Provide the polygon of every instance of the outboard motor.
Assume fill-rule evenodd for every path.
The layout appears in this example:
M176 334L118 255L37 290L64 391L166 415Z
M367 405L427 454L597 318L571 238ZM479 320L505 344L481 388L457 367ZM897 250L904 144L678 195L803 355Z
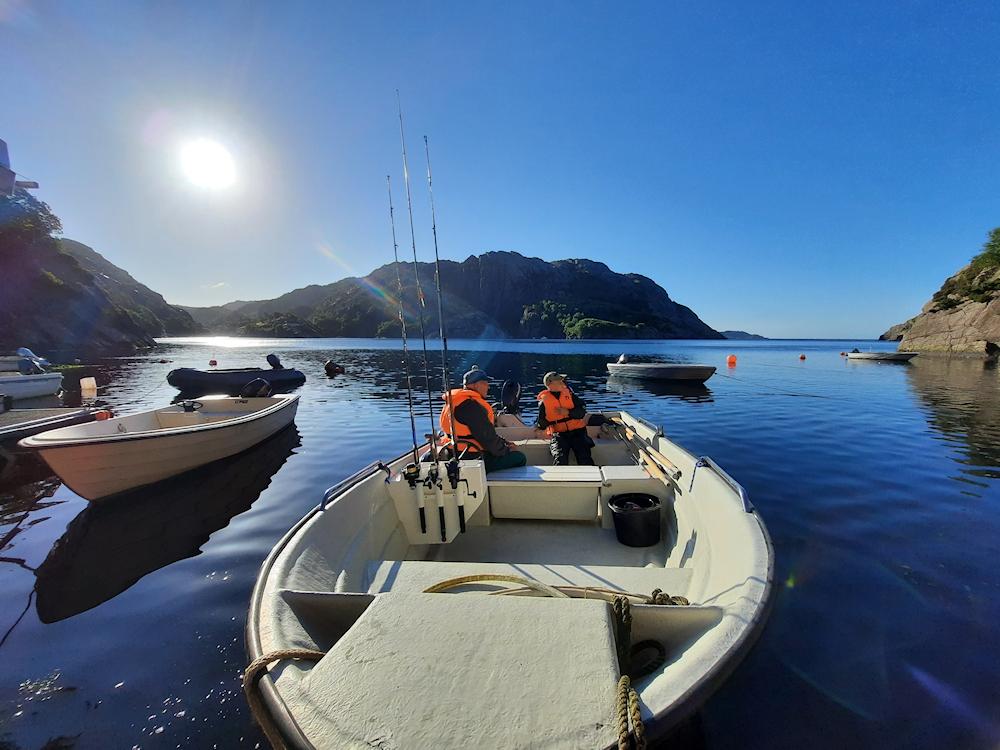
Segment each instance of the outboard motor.
M22 357L17 364L19 373L22 375L27 375L42 374L44 371L37 361L33 359Z
M506 380L501 387L498 413L516 416L520 414L520 407L519 403L521 394L521 384L515 380Z
M25 347L16 349L15 354L33 361L39 368L51 366L51 363L46 359L37 355L31 350Z
M274 369L284 369L277 355L271 352L266 358L267 363Z
M264 397L269 397L272 393L272 387L268 380L261 378L256 378L245 385L241 390L239 395L243 398Z

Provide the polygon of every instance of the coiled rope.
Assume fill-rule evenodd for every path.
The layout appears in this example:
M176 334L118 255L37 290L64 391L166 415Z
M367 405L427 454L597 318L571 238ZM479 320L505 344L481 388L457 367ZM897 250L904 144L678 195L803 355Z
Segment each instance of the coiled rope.
M271 663L282 660L295 659L317 661L325 656L325 652L309 649L285 649L273 651L256 659L246 668L243 677L243 687L252 715L275 750L284 750L286 746L279 729L277 727L260 694L259 681Z

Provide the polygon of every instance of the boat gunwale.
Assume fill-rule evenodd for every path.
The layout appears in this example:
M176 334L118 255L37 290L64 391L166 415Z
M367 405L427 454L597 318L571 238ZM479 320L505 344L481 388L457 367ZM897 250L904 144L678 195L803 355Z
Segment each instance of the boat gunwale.
M155 429L132 433L116 433L112 435L61 438L49 442L45 438L52 430L27 437L18 442L18 446L43 451L92 445L163 438L236 426L261 419L289 406L298 400L298 394L277 394L266 398L279 400L275 404L246 414L203 424ZM157 413L170 407L143 412L139 412L107 420L108 423L144 414ZM216 400L227 400L248 401L239 397L223 397ZM70 429L78 425L71 425L60 429Z
M767 566L759 605L741 633L701 676L660 714L653 712L644 722L648 736L660 737L697 710L729 677L745 659L761 637L774 603L774 546L766 526L757 508L747 511L741 495L720 476L732 493L732 497L742 511L754 516L761 534L767 557ZM262 563L251 596L247 612L245 642L250 663L263 656L259 626L260 608L273 564L304 526L357 484L409 455L408 451L387 462L375 461L329 488L324 494L322 502L309 511L281 537ZM282 697L269 670L265 670L257 684L270 717L288 745L299 750L315 750ZM641 418L625 412L630 418L653 430L657 437L666 437L662 429ZM681 445L670 441L695 461L697 457Z

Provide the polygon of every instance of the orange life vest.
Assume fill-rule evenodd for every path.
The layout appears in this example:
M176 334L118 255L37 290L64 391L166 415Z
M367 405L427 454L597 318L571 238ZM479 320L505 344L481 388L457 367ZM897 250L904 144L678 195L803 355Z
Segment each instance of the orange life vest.
M475 390L464 388L456 388L441 396L446 403L441 411L439 421L441 430L444 434L441 440L441 445L447 445L451 443L451 437L453 433L458 453L468 449L478 453L486 453L485 449L478 441L473 438L469 427L458 420L452 420L451 412L466 401L471 400L475 401L485 410L490 423L495 425L495 416L492 406Z
M560 393L558 397L551 391L547 389L538 394L537 398L544 406L545 419L549 422L545 432L550 436L561 433L586 427L587 423L586 419L570 419L560 416L556 411L560 406L568 411L574 407L571 388L567 385Z

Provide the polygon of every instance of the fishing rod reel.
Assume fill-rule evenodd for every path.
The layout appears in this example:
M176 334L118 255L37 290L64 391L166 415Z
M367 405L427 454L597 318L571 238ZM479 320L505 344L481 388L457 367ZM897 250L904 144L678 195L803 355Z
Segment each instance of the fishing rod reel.
M415 488L416 484L420 481L420 468L418 464L414 463L407 464L402 473L403 478L407 481L411 488Z

